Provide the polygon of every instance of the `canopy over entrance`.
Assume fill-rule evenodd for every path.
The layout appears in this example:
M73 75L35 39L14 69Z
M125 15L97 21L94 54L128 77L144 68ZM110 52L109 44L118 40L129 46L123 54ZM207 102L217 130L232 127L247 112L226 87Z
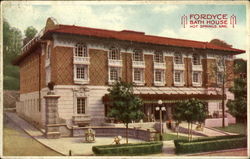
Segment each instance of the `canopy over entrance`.
M175 102L192 98L196 98L202 100L220 100L222 99L222 95L218 93L218 90L214 89L201 88L197 88L179 87L181 88L175 87L134 87L134 94L140 97L144 102L145 103L157 103L158 100L161 100L165 103L171 103ZM110 101L110 100L107 93L103 97L103 103L111 102Z

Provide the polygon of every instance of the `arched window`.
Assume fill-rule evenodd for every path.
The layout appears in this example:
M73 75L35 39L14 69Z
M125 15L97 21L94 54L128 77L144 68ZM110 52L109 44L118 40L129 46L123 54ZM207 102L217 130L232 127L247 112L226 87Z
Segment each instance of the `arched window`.
M201 64L200 57L198 54L193 54L193 65L200 65Z
M120 60L120 50L119 49L115 47L111 47L109 53L109 59L116 60Z
M180 53L176 53L178 54L175 54L174 61L175 59L175 64L183 64L182 55Z
M133 56L133 61L143 61L143 55L142 50L140 50L136 49L135 51L134 49Z
M76 44L75 49L75 56L82 57L88 57L87 46L83 44Z

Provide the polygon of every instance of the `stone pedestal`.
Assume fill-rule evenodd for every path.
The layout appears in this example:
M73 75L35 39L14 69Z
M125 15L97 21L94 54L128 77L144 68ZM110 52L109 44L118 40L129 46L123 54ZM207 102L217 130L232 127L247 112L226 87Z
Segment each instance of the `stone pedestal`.
M46 121L45 132L45 136L48 138L60 138L59 122L58 111L58 98L60 98L61 97L53 94L49 94L45 96L44 95L46 106Z

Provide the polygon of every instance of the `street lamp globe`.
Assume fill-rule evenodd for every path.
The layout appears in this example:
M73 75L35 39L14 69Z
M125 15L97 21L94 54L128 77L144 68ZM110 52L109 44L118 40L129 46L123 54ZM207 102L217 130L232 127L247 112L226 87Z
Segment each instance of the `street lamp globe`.
M162 103L162 100L158 100L158 104L161 105L162 105L163 101Z

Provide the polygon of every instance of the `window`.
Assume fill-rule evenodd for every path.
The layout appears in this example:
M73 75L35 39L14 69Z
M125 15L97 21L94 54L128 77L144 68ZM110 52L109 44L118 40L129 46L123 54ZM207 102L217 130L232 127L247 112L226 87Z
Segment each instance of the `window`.
M49 59L51 54L51 45L47 45L47 54L46 58Z
M193 65L201 65L200 56L197 54L193 54Z
M177 83L182 83L183 81L183 71L175 71L174 76L174 82Z
M154 57L154 61L158 63L163 63L164 62L163 57L163 53L161 52L156 52Z
M175 82L181 82L181 74L178 70L178 72L175 72Z
M120 60L120 53L119 49L118 49L114 47L112 47L109 52L109 59L116 60Z
M193 84L201 84L201 72L199 71L194 71L192 75L193 75L192 77L193 81L192 79Z
M109 77L110 81L115 81L119 80L120 74L120 68L118 67L110 67L110 77L109 75L110 79Z
M76 79L87 80L88 78L88 72L87 74L88 70L88 65L75 65L75 77Z
M142 82L143 80L143 69L139 68L134 68L134 81L137 82Z
M221 110L222 110L222 103L220 101L218 109Z
M183 64L182 55L178 53L179 54L175 54L174 61L175 59L175 64Z
M156 69L155 72L155 82L163 82L164 80L164 70Z
M225 65L224 62L224 57L219 57L218 60L217 64L218 62L218 66L223 67Z
M49 66L47 67L46 68L46 86L51 80L51 67Z
M85 114L85 107L86 103L84 102L86 102L85 98L77 98L77 114Z
M199 81L199 74L196 72L194 72L193 75L193 82L194 82L198 83Z
M133 55L133 61L143 61L143 54L141 50L134 50Z
M222 83L223 81L223 73L221 72L219 72L217 76L217 81L218 83Z
M87 49L86 45L81 44L77 44L75 47L75 56L82 57L88 57Z

